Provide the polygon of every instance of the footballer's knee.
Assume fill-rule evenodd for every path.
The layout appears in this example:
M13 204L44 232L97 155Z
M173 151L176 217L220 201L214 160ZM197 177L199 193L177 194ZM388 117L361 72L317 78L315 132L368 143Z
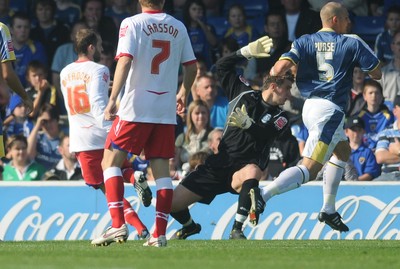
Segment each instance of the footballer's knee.
M333 153L340 161L347 162L350 157L351 153L351 149L348 142L346 141L340 141L335 148Z

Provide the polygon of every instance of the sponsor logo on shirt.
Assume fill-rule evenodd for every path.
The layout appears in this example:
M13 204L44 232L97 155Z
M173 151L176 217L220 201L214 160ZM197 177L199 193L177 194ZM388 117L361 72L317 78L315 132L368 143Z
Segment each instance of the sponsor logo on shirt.
M279 130L280 130L286 125L288 121L285 117L281 116L274 122L275 127Z
M126 27L121 27L119 33L119 38L121 38L127 35L126 34L126 33L128 29L128 25L124 26Z
M261 120L261 122L265 124L271 119L271 115L269 114L267 114L263 116Z

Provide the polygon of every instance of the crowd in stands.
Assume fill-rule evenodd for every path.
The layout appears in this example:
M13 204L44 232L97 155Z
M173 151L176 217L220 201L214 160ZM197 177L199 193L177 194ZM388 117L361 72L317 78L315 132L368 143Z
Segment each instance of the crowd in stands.
M74 154L69 152L69 146L68 127L63 99L60 89L60 71L78 58L73 45L76 32L84 27L97 30L103 41L103 50L100 62L108 67L112 78L115 67L114 57L117 43L119 26L124 18L137 14L141 10L137 0L0 0L0 21L9 26L17 59L14 68L34 104L34 110L26 117L24 104L19 96L13 94L8 105L2 108L3 130L7 154L1 161L2 181L60 180L77 180L82 178L79 165ZM215 62L221 57L237 50L264 35L270 36L274 42L269 58L252 59L236 65L237 72L257 90L262 84L264 77L283 52L289 51L292 41L302 35L318 31L321 27L319 9L328 1L284 0L279 1L257 0L246 1L230 0L165 0L165 11L181 20L186 27L197 59L198 72L190 94L186 115L177 115L175 158L170 161L171 176L178 180L201 164L209 154L217 153L228 111L228 102L215 78ZM373 41L360 33L383 64L381 81L371 79L357 67L353 70L353 85L346 110L347 121L344 127L352 149L352 153L343 180L367 181L374 180L400 180L400 1L378 0L343 0L342 2L350 12L351 19L366 17L379 24L380 33L375 34ZM272 180L283 170L298 163L308 134L301 119L302 98L294 84L292 91L293 97L284 107L291 117L291 130L278 139L271 149L270 162L266 179ZM145 171L149 180L153 179L144 154L130 158L134 170Z

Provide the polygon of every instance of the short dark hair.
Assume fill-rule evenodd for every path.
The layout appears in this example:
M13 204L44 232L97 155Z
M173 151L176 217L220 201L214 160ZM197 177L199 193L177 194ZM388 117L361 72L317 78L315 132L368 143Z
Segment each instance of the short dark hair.
M93 45L96 46L98 41L99 36L97 32L91 29L80 29L77 33L74 45L76 50L78 54L87 54L87 50L89 45Z
M10 150L16 142L23 142L27 147L28 143L27 139L24 135L20 134L15 134L17 135L12 135L7 138L6 144L7 150Z
M57 6L56 7L56 2L53 0L37 0L35 4L35 12L39 4L40 5L44 7L48 6L52 9L53 15L55 14Z
M26 70L26 74L28 77L29 72L33 71L33 72L38 70L42 70L45 74L46 77L48 73L48 69L47 65L46 65L41 62L37 60L32 60L28 65Z
M26 20L26 21L30 22L30 18L29 17L26 13L22 12L16 12L11 18L10 27L13 27L16 19Z
M51 118L56 120L59 121L59 114L56 107L50 104L47 103L43 105L40 110L39 115L41 115L46 112L50 115Z
M365 87L368 86L374 87L378 89L383 96L383 89L381 84L375 80L371 79L369 79L365 81L363 87L363 94L365 91Z
M267 89L268 89L271 83L275 83L279 86L280 86L285 82L283 81L288 80L292 82L293 83L295 79L295 78L291 71L289 70L282 76L272 76L268 74L264 77L262 90Z
M87 3L92 2L97 2L101 3L102 7L102 11L104 14L105 5L105 1L103 0L83 0L81 3L81 11L84 12L86 8L87 4Z

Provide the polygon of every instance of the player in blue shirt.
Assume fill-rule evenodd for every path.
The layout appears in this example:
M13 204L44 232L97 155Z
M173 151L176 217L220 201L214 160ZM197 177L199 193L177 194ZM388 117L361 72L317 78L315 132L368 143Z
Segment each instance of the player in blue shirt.
M309 35L304 35L293 42L292 49L281 57L271 70L270 75L284 75L288 69L297 66L296 82L300 92L306 99L303 109L303 121L309 132L309 136L304 147L302 164L287 169L280 174L278 178L263 188L261 193L254 192L252 199L252 208L250 215L257 215L264 210L263 203L275 195L289 191L299 187L310 180L314 180L324 164L328 161L323 186L323 206L318 217L319 221L324 222L332 228L339 231L349 231L348 227L343 223L340 216L335 207L336 194L343 174L345 165L351 154L351 150L343 129L345 115L344 110L347 104L352 83L353 68L357 65L373 79L379 79L381 74L379 61L367 44L355 35L346 35L351 25L348 12L342 4L335 2L329 2L321 10L320 14L323 28L316 33Z

